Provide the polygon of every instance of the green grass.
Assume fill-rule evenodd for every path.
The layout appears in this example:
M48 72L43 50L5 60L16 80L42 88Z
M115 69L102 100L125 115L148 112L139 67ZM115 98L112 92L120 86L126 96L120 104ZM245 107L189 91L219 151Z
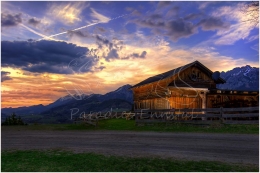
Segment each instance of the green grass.
M206 161L185 161L169 159L151 158L134 158L114 156L107 156L90 153L82 153L74 154L76 153L54 150L47 151L14 151L12 152L8 151L2 152L1 159L1 171L6 172L53 172L131 172L200 172L229 172L233 171L240 172L259 172L259 166L255 165L228 164L220 162Z
M2 130L8 129L27 130L117 130L140 131L147 131L168 132L191 132L214 133L229 133L252 134L259 134L259 125L219 125L201 126L197 125L179 124L179 123L164 125L166 124L159 124L140 126L135 126L135 120L115 119L109 119L107 120L103 120L99 121L98 126L96 127L86 124L51 124L39 125L17 126L19 127L11 126L13 127L2 126Z

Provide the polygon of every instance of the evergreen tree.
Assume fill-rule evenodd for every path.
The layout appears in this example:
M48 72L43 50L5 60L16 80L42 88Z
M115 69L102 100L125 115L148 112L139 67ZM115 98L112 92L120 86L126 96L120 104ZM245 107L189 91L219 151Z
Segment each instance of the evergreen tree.
M26 125L22 120L20 116L17 118L16 119L16 115L14 112L12 115L6 118L6 120L1 124L4 125Z

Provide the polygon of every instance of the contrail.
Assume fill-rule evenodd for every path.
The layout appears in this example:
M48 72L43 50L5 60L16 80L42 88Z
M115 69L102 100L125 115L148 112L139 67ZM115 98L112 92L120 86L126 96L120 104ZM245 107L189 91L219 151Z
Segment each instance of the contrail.
M99 23L94 23L92 24L91 24L78 28L71 30L70 30L56 34L49 36L42 36L44 37L38 40L38 41L48 38L53 39L51 38L59 35L62 35L68 33L68 31L74 31L82 29L90 26L98 24ZM103 22L98 22L101 23Z
M44 37L38 40L38 41L48 38L49 39L53 39L51 38L59 35L62 35L68 33L68 31L74 31L89 27L90 26L97 25L95 24L104 23L102 22L97 22L95 23L94 23L80 27L72 30L70 30L56 34L48 36L43 35L42 37ZM106 22L108 22L112 20L114 20L125 16L131 14L131 13L123 15L122 15L115 18L111 19Z
M23 24L20 24L21 26L34 33L42 37L51 39L52 40L56 40L50 37L40 33L28 27Z

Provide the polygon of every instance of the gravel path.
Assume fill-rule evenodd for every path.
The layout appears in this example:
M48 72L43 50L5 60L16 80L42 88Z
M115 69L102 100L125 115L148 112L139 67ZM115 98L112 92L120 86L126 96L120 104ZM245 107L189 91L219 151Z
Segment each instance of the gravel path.
M221 134L199 133L170 133L148 132L137 132L115 131L35 131L28 131L2 130L1 141L1 149L6 150L19 149L19 150L42 149L60 149L71 150L75 152L93 152L108 155L114 155L134 157L154 157L169 158L189 160L195 160L218 161L233 163L254 164L259 165L259 135L239 134Z

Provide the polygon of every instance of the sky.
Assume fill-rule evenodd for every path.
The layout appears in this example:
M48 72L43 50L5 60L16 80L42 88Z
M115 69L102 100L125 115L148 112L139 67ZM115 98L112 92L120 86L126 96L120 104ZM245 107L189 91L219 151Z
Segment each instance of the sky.
M150 2L122 2L118 1L112 2L103 2L45 1L41 2L36 1L6 2L1 1L1 107L18 107L42 104L46 105L66 95L81 94L104 94L126 84L134 85L151 76L168 71L197 60L213 71L226 71L238 67L248 65L259 68L259 29L258 10L249 5L250 2L216 2L212 1L206 2L186 2L176 1L158 2L154 1Z

